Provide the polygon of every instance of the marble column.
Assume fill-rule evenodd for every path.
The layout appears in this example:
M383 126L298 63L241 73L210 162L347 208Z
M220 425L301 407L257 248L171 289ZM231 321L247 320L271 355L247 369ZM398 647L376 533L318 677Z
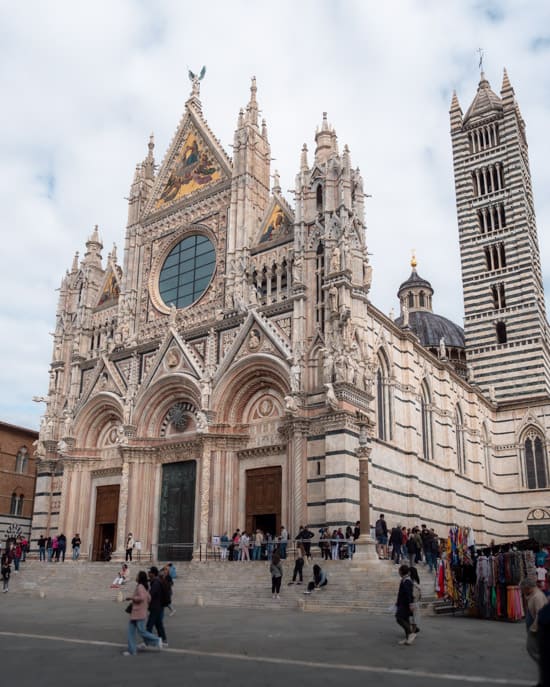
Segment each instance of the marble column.
M117 532L116 551L114 552L116 556L125 556L125 548L127 521L128 503L129 477L129 464L125 457L123 459L120 484Z
M372 447L367 444L360 444L356 452L359 462L360 492L360 525L361 533L359 538L356 542L356 551L353 558L352 564L366 564L370 565L377 564L379 560L376 550L375 542L370 533L370 505L369 482L369 459Z

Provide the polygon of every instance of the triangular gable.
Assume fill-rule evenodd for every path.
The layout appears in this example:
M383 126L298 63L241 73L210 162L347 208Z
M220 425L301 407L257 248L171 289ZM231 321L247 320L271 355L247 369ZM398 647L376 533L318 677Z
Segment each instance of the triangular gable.
M286 202L275 193L274 196L266 211L258 237L257 243L261 246L263 244L292 238L293 225L294 219L291 211Z
M190 346L183 340L175 329L170 327L153 361L150 365L146 374L142 381L141 386L142 391L146 390L157 378L164 377L170 374L179 373L186 373L197 379L201 378L203 374L203 370L198 357Z
M98 309L107 307L116 304L120 295L120 278L117 269L112 266L110 266L106 272L96 307Z
M269 353L280 356L287 361L292 355L292 349L280 334L277 327L253 309L249 313L242 326L226 353L214 377L214 383L217 383L233 362L247 355L258 353Z
M181 200L198 194L231 178L231 162L193 104L187 103L186 111L161 166L149 200L144 211L145 215L166 208Z
M79 409L95 394L103 392L109 392L121 397L125 395L127 386L125 381L113 362L109 360L106 356L102 356L93 371L92 376L87 383L84 388L75 410L76 415Z

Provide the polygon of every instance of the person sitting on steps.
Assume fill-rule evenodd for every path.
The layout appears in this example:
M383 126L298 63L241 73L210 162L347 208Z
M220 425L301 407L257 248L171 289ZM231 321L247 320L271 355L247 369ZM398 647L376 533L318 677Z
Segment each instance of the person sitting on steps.
M323 587L327 585L328 581L327 575L321 568L318 564L313 566L313 580L308 583L308 587L304 594L311 594L315 590L319 590Z

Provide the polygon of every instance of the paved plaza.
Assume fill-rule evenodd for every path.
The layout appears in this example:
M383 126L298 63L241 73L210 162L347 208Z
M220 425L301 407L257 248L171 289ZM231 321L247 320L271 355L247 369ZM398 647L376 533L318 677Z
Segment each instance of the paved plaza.
M469 684L534 685L536 680L535 668L525 651L525 625L474 620L461 617L425 617L416 643L409 647L397 646L401 631L391 615L305 613L280 609L270 602L265 610L187 607L180 606L174 616L165 621L170 648L160 653L148 651L133 657L123 657L128 616L124 612L124 605L112 602L42 599L12 593L0 596L0 662L3 674L13 676L19 687L35 685L132 685L136 687L174 684L215 687L230 687L251 684L255 687L272 686L372 685L417 687Z

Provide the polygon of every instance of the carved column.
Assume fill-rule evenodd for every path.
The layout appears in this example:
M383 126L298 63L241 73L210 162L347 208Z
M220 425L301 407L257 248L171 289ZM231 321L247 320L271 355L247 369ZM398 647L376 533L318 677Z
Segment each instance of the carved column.
M211 491L210 487L211 465L211 446L209 441L204 441L200 465L200 493L199 516L198 541L195 544L196 548L200 542L204 544L208 541L209 531L210 507L210 499Z
M125 551L126 532L127 524L128 501L129 479L129 464L125 456L123 456L119 496L118 518L117 529L116 555L124 555Z
M369 565L376 564L379 560L378 556L376 552L375 542L370 534L370 505L369 482L369 459L372 449L371 445L365 444L360 444L356 452L359 462L360 494L360 525L361 533L359 538L356 542L357 546L352 563L361 565L366 563Z

